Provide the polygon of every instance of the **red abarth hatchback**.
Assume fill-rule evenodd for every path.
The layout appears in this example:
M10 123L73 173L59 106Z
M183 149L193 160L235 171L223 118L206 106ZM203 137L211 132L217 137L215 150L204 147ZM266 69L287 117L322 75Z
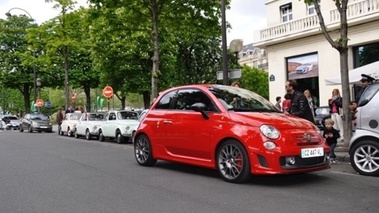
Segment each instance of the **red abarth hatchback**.
M330 168L328 158L329 148L320 134L316 126L306 120L279 112L274 105L262 97L250 91L241 88L222 85L189 85L172 88L160 93L141 122L134 139L134 151L137 162L143 166L153 166L157 160L163 160L188 164L210 168L218 170L223 179L229 182L239 183L247 181L251 174L256 175L302 173Z

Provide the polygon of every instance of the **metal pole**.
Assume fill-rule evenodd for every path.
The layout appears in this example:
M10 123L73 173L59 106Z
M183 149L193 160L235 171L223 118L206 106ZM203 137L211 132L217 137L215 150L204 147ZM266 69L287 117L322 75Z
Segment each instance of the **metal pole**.
M223 64L223 84L225 85L229 85L228 74L228 60L227 49L227 45L226 24L226 16L225 12L226 8L225 4L225 0L221 0L222 24L222 38Z

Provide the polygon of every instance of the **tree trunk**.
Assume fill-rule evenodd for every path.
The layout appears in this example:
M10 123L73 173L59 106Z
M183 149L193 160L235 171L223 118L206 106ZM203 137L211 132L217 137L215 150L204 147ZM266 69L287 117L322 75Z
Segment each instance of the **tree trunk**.
M85 107L86 111L89 112L91 111L91 93L90 95L91 88L89 86L85 86L87 87L84 87L84 92L86 96L86 100Z
M24 103L25 109L23 110L27 113L30 113L31 106L30 95L30 85L28 84L23 84L23 89L22 93L24 98Z
M344 142L344 147L347 148L349 144L352 134L352 119L349 106L351 102L350 94L350 90L348 72L348 52L347 47L346 49L340 50L340 70L341 76L343 104L344 119L343 126L343 130L344 136L343 134Z
M149 108L151 103L150 98L151 97L149 93L150 92L144 91L142 95L143 95L144 107L146 109L148 109Z
M69 96L70 98L69 89L69 83L68 66L68 48L66 45L64 48L64 63L65 79L65 108L67 109L69 105L70 101Z
M159 47L158 28L158 4L156 0L152 0L152 6L151 10L152 14L152 28L153 32L152 33L153 37L153 41L154 53L152 60L153 61L152 76L151 99L158 96L158 84L159 64Z

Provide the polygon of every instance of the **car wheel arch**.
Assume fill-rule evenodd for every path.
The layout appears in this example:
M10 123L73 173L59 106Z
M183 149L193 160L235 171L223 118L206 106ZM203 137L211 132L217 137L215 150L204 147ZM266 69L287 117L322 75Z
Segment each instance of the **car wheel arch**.
M224 138L220 140L219 141L216 145L214 150L213 151L212 156L214 156L213 160L214 162L214 167L217 168L217 160L218 156L217 155L217 151L223 143L229 140L233 140L239 143L243 146L247 153L248 151L246 144L245 144L240 140L234 137L227 137L225 138ZM250 162L251 162L250 156L248 154L249 158Z
M362 142L369 141L373 141L379 144L379 138L372 136L365 136L361 137L352 142L349 147L349 154L352 155L351 151L353 150L355 146L357 146Z

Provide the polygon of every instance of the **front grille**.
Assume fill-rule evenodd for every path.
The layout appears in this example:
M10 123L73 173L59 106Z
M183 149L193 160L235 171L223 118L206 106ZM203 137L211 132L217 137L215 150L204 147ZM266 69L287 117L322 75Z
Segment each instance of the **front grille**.
M317 142L300 142L296 144L299 146L305 146L314 145L318 145L319 144L318 140Z
M293 164L288 164L286 161L286 157L280 157L280 165L285 169L291 169L302 168L307 167L320 165L324 164L327 160L326 153L324 156L318 157L306 158L302 158L299 156L294 156L295 160L295 163Z

